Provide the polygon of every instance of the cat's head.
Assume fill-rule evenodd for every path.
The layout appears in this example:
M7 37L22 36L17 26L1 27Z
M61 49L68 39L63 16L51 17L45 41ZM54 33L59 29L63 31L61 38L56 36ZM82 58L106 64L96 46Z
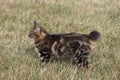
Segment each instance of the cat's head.
M28 36L30 37L28 38L38 39L42 39L46 37L47 36L47 32L44 30L46 29L44 29L40 26L38 25L36 21L34 21L34 26L33 27L30 31Z

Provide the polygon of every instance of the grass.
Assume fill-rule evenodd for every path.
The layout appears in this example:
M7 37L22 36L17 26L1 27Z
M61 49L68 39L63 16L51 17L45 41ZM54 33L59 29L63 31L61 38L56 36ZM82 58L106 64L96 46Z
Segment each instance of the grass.
M0 80L119 80L120 78L120 48L119 50L120 44L120 1L118 0L40 0L0 0ZM29 39L27 35L28 35L29 31L33 25L34 20L38 21L39 24L43 25L46 30L51 33L64 33L71 32L88 33L93 30L97 30L101 33L102 37L101 37L100 41L92 45L93 50L90 57L90 61L91 61L89 70L87 71L80 69L75 65L72 65L71 59L55 60L51 63L45 66L40 64L40 63L39 59L35 56L35 52L33 48L34 45L32 40Z

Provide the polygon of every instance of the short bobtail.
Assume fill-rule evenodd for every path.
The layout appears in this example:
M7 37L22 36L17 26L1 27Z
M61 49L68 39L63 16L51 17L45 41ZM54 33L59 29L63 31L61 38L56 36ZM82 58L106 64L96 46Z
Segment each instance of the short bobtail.
M97 41L100 37L101 35L98 31L94 30L95 31L91 31L89 35L88 35L90 40L95 41Z

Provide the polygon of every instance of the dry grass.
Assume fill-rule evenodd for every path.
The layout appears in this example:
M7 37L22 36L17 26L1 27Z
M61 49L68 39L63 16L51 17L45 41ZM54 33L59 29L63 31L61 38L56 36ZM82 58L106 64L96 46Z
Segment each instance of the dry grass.
M119 80L120 78L120 48L119 50L120 44L120 1L118 0L40 0L0 0L0 80ZM87 72L77 68L77 66L73 65L69 59L59 60L55 60L51 63L46 66L44 66L40 65L40 63L39 59L35 57L35 53L33 47L33 41L30 40L27 35L30 29L33 25L34 20L38 21L42 25L51 33L65 33L70 32L89 33L90 31L95 29L101 32L102 36L101 40L97 43L93 45L93 51L91 54L91 61L89 70Z

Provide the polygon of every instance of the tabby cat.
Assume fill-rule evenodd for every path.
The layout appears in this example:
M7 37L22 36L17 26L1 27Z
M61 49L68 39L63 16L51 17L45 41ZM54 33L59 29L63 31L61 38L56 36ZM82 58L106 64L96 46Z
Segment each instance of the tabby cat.
M60 34L50 34L42 27L38 25L36 21L34 23L34 27L32 29L29 33L29 37L34 39L35 47L36 51L38 54L40 58L41 62L45 62L48 63L52 58L53 57L59 57L67 55L71 55L74 56L75 60L76 63L80 66L82 66L88 68L88 58L91 51L90 44L91 46L91 41L97 41L100 36L100 33L97 31L93 31L89 34L82 34L76 33Z

